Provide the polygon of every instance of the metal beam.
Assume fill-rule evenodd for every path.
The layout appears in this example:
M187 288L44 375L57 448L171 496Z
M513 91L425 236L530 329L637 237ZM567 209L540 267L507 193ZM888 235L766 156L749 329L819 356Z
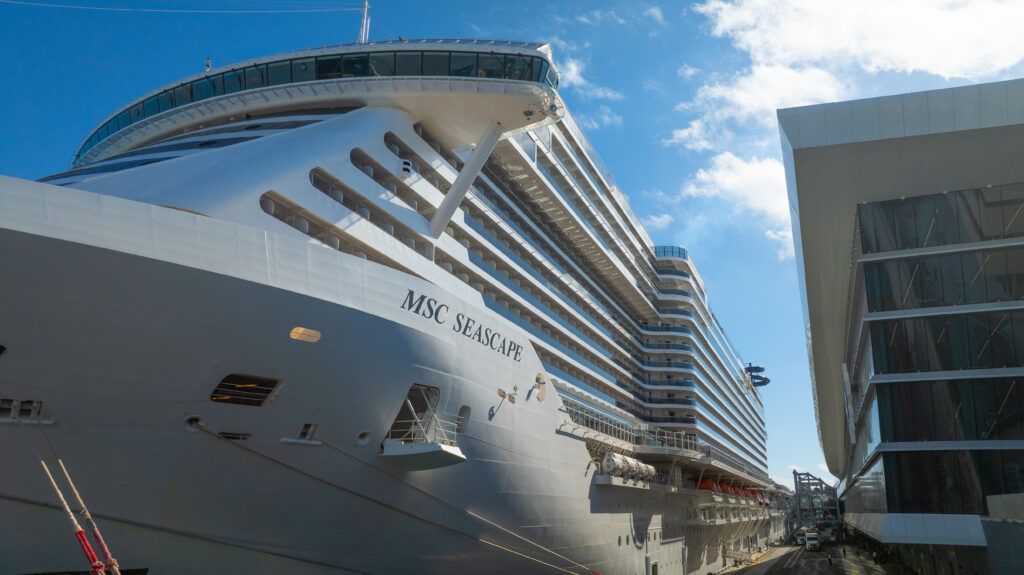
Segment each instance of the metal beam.
M447 226L470 186L476 178L504 132L503 127L500 123L494 122L488 126L478 140L476 146L465 163L462 169L430 222L430 233L433 238L439 238L443 231Z

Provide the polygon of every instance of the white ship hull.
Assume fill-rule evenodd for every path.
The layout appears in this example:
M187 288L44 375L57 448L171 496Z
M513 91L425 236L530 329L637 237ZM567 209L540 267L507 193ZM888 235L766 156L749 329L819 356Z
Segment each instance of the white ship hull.
M44 179L55 185L0 178L0 575L84 573L87 566L38 462L65 461L127 575L330 573L499 573L704 574L781 534L782 519L748 488L768 489L762 402L704 300L704 285L685 250L655 248L563 109L548 48L530 43L441 41L316 49L290 61L272 57L209 73L151 94L112 116L82 144L73 169ZM416 384L437 389L439 417L462 418L456 442L383 443ZM279 382L260 406L225 403L213 391L231 373ZM369 48L380 62L414 61L414 71L359 68ZM291 338L293 329L316 330L318 342ZM427 65L439 56L453 64L439 75ZM468 56L481 67L468 77L458 63ZM622 456L620 468L597 463L612 451Z
M516 573L585 572L573 561L604 573L641 573L653 560L664 573L682 573L687 547L703 551L697 565L718 561L697 532L685 546L684 499L655 492L598 486L583 440L558 430L565 418L556 393L541 402L525 393L541 368L528 345L519 363L400 307L410 288L527 341L512 325L411 276L311 244L163 208L144 208L154 216L135 235L110 216L140 209L134 202L26 183L13 193L4 179L0 240L0 342L8 349L0 359L0 397L43 402L42 422L8 420L1 426L0 523L0 572L40 573L82 570L83 560L41 470L39 458L65 460L125 568L148 568L150 573L438 573L469 572ZM471 405L472 415L459 444L469 461L439 470L406 472L381 460L378 448L411 383L441 387L447 413ZM266 374L284 382L278 395L259 408L211 403L209 393L224 375L235 372ZM265 268L269 282L242 278L235 261L217 271L223 252L250 253L252 269ZM102 207L77 213L78 226L65 225L49 210L75 196ZM151 257L162 250L160 228L195 234L164 257ZM320 446L286 443L306 421L318 423ZM326 281L289 275L311 263L336 288L333 297L317 291ZM286 337L295 325L319 329L325 336L315 345ZM520 389L518 403L501 402L496 389ZM221 431L251 433L251 439L237 442L217 437ZM207 431L188 431L185 419L199 415ZM356 438L366 430L372 439L364 445ZM759 524L733 527L755 532ZM84 240L100 237L103 248Z

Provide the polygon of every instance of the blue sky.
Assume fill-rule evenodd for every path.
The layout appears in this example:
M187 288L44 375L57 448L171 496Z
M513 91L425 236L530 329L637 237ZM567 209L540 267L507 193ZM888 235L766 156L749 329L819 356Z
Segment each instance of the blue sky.
M1018 25L1024 20L1022 2L921 0L803 0L711 0L701 3L579 0L492 2L478 0L373 1L371 39L403 37L476 37L550 41L562 74L562 93L657 243L689 247L707 283L712 307L744 359L765 366L773 382L763 390L768 416L770 473L787 484L794 466L827 477L817 438L808 368L804 326L774 110L780 107L958 85L1021 75L1024 52ZM216 66L263 55L356 40L359 22L356 12L265 14L195 14L95 11L47 8L0 0L0 125L0 174L34 179L66 168L78 140L116 107L152 89L200 71L207 56ZM240 10L310 9L356 5L324 0L154 1L62 0L78 6Z

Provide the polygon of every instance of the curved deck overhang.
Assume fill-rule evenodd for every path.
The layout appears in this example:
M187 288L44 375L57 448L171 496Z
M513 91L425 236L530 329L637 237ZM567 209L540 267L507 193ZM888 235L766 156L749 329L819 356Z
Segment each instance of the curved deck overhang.
M344 78L271 86L210 98L175 108L132 124L98 143L75 161L76 167L102 160L160 140L202 127L242 119L249 115L264 115L303 110L372 106L397 108L409 112L449 147L458 148L476 139L491 122L499 122L508 130L517 129L537 122L562 110L561 102L554 90L544 85L525 81L431 76L427 77L368 77Z
M107 117L85 136L77 147L73 166L78 167L104 157L96 148L138 124L161 117L165 114L213 99L276 87L310 84L327 80L442 78L465 80L508 80L554 88L558 87L558 72L552 61L550 47L544 43L489 40L447 39L416 39L331 46L257 58L205 71L153 91L123 106Z

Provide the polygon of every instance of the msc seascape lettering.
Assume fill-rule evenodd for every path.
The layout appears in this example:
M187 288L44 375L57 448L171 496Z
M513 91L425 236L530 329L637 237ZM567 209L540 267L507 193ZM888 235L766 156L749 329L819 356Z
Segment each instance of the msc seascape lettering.
M519 362L521 361L523 346L513 341L500 332L482 324L475 319L461 312L457 312L452 327L454 331L487 347L494 351ZM447 323L450 306L435 299L422 294L418 295L410 288L400 307L411 312L433 321L440 325Z

